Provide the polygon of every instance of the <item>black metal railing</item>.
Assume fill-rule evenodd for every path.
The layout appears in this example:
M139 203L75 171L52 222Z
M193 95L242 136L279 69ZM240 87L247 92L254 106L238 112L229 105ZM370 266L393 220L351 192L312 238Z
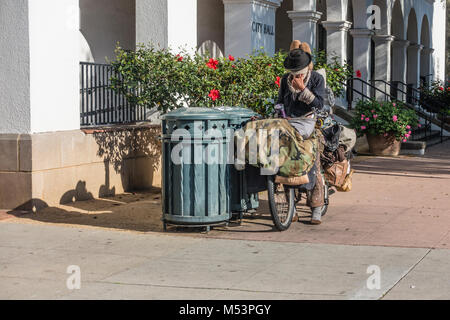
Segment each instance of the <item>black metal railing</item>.
M148 108L144 106L136 106L127 101L125 95L117 92L111 88L111 79L114 75L120 79L120 75L116 73L111 65L85 62L80 62L80 76L81 80L80 99L80 115L81 127L92 127L119 124L132 124L138 122L148 121L147 116Z
M350 110L354 102L358 100L370 100L374 99L384 101L398 101L403 102L405 106L415 111L419 118L421 119L419 128L412 130L411 139L417 141L426 141L435 140L434 143L442 143L446 137L443 136L444 130L443 111L444 109L442 105L433 105L421 99L421 91L400 81L392 83L382 80L374 80L370 83L359 78L353 78L344 83L347 89L347 101ZM385 86L383 91L377 83L381 83L381 87Z

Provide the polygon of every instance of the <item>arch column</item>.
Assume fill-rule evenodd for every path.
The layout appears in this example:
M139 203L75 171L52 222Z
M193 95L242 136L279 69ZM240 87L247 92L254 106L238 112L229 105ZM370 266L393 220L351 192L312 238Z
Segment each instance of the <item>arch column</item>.
M424 48L421 52L421 74L422 76L426 76L427 85L431 84L430 83L430 79L434 79L434 74L433 77L429 76L432 72L431 68L432 62L432 57L434 50L433 48Z
M367 29L353 29L349 31L354 40L353 43L354 48L353 49L354 52L353 57L353 67L354 71L361 71L361 79L368 82L371 78L370 67L370 59L371 51L370 53L372 35L375 33L371 30ZM361 85L360 81L355 81L354 85L357 90L362 90L363 93L369 96L371 95L367 87ZM354 101L362 97L355 93L354 96Z
M392 81L401 81L406 83L407 49L410 43L408 40L394 40L392 43L393 60L392 63Z
M292 20L292 24L293 32L292 31L293 40L296 39L302 42L306 42L310 45L312 50L313 50L317 47L316 43L317 35L317 23L322 15L322 13L314 10L295 10L293 11L288 11L288 17Z
M351 22L347 21L325 21L321 23L327 32L327 44L328 62L330 62L333 56L337 56L340 64L346 63L347 59L347 34L352 24Z
M407 80L408 85L412 85L414 88L418 88L420 83L420 52L425 47L419 44L412 44L407 48L408 54L408 62L407 60L408 65Z
M391 78L391 44L395 37L390 35L374 35L373 39L375 43L375 73L372 77L376 80L381 80L389 82ZM385 84L380 81L374 83L379 90L385 91ZM380 92L376 90L376 98L384 98L384 95ZM391 92L387 92L388 94Z

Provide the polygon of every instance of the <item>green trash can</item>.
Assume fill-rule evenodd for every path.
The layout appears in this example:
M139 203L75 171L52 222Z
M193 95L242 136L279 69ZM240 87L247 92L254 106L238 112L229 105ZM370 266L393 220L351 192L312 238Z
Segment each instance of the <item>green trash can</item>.
M247 183L246 170L240 171L236 170L235 166L231 164L229 169L230 189L231 195L230 204L232 212L241 213L256 209L259 207L258 193L249 193L247 190ZM252 116L257 116L257 113L247 108L223 106L221 107L216 107L215 109L226 113L230 115L229 126L234 130L239 130L250 120Z
M162 184L163 222L165 230L167 224L191 226L206 226L209 231L209 226L227 221L231 218L230 200L229 169L227 162L227 150L229 146L229 140L226 135L229 123L230 116L223 112L209 108L191 107L193 108L181 108L161 116L162 124L162 137L163 141L162 152Z

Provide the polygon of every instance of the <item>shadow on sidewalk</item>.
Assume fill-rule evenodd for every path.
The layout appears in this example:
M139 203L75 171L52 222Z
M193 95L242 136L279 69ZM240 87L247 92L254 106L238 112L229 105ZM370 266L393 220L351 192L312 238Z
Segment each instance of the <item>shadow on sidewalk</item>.
M19 210L13 210L6 213L20 220L28 220L46 223L79 226L90 226L125 230L143 232L155 231L156 232L162 232L161 213L161 200L160 189L155 188L151 190L123 194L97 199L92 198L88 200L71 202L57 206L52 206L42 205L43 209L36 212Z
M13 210L6 213L20 220L29 220L38 222L71 226L87 226L116 229L127 231L148 232L159 232L169 234L201 234L206 228L193 227L169 226L166 232L163 232L161 198L160 189L156 188L151 190L128 193L97 199L92 198L90 194L84 190L82 200L75 196L76 201L56 206L48 206L45 202L40 205L41 209L34 213L30 211ZM245 214L242 225L237 221L231 221L227 227L217 225L214 230L221 231L232 230L238 232L271 232L275 231L270 215L267 200L260 200L260 209L254 214Z

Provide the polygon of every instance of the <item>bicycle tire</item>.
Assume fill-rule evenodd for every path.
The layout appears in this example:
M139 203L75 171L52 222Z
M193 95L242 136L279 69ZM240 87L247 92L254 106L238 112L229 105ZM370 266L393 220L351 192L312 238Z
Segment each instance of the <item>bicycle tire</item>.
M284 185L282 185L282 190L277 191L280 186L280 184L275 183L275 176L268 176L268 197L270 210L273 222L275 226L278 231L284 231L288 229L292 222L295 211L295 189ZM285 213L286 215L285 219L281 219L281 215L285 212L281 212L280 206L284 206L286 211ZM282 195L284 191L285 196Z

